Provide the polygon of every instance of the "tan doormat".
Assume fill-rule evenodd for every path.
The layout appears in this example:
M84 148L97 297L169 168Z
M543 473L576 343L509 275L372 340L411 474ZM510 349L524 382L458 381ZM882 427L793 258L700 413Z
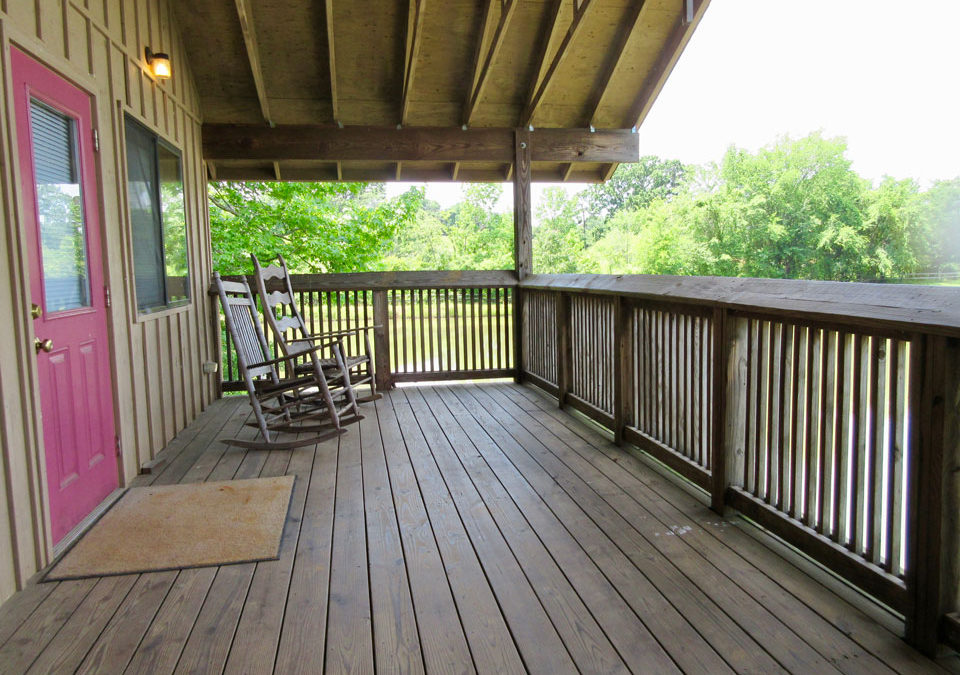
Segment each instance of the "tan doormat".
M271 478L132 488L86 532L45 577L49 581L277 559L294 481L293 475Z

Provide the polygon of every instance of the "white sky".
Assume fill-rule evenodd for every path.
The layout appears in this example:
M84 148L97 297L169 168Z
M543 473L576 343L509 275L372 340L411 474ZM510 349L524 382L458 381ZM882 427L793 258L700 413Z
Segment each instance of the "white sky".
M864 177L876 180L885 175L918 179L924 186L935 180L960 176L960 17L960 0L713 0L639 132L641 152L698 164L719 160L731 143L754 151L785 134L798 138L820 128L827 136L845 136L854 168ZM428 183L428 196L446 207L461 199L459 184ZM511 188L508 183L500 209L511 211ZM388 194L402 192L410 183L388 184ZM545 185L534 184L534 205Z

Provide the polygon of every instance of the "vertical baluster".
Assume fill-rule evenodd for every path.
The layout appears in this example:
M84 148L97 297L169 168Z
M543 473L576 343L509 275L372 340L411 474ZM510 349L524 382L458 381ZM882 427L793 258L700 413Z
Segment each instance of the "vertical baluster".
M885 430L886 426L888 393L887 380L887 359L888 339L873 336L870 360L871 375L870 379L871 387L869 403L870 409L869 432L866 457L869 461L866 468L869 485L866 495L867 509L865 520L866 529L865 542L866 547L865 556L869 561L880 564L882 553L882 536L885 531L883 522L884 512Z
M777 326L771 321L767 321L767 332L766 394L764 419L765 423L764 427L765 435L764 455L765 459L764 465L765 471L764 496L767 502L772 504L774 499L773 466L774 459L773 442L773 424L774 420L773 405L775 384L774 379L775 370L774 363L776 352L776 336Z
M824 511L824 502L825 486L828 479L827 470L827 429L826 416L830 408L827 396L828 366L827 358L829 351L828 346L829 334L826 329L820 329L816 332L818 337L819 389L819 403L817 407L817 425L816 429L817 443L817 479L815 499L815 511L816 515L815 528L818 533L824 534L825 529L826 515Z
M853 512L851 522L852 536L848 538L848 548L858 553L863 550L864 485L865 481L864 466L864 456L866 436L864 408L866 404L863 394L863 381L866 376L863 366L864 356L864 336L858 332L854 338L854 349L852 355L853 374L852 379L853 389L851 422L853 429L853 443L851 450L852 493L849 502Z
M457 369L457 364L455 356L455 347L451 340L451 318L450 289L443 289L444 299L444 324L445 338L446 368L449 372Z
M904 508L904 475L907 444L905 437L908 381L912 374L908 372L909 357L907 352L909 343L899 340L892 340L891 383L890 417L889 424L890 441L888 451L888 473L887 502L889 515L887 521L887 556L884 567L887 571L899 576L903 577L902 556L903 536L901 516Z
M389 289L389 301L390 317L392 324L392 333L389 341L392 348L393 356L393 360L392 373L400 372L400 365L399 350L400 336L397 329L397 299L398 289Z
M791 349L790 392L789 405L790 439L788 447L789 452L786 476L789 482L789 515L793 518L798 518L802 515L796 506L801 496L803 487L800 483L802 462L800 441L798 437L800 412L799 399L801 386L800 375L801 335L801 327L792 324L790 333L791 337L790 342Z
M745 318L746 349L745 362L746 360L745 405L744 434L744 460L743 489L755 494L755 482L752 482L756 455L753 445L752 425L753 419L752 408L754 385L754 376L753 372L754 360L753 328L754 319Z

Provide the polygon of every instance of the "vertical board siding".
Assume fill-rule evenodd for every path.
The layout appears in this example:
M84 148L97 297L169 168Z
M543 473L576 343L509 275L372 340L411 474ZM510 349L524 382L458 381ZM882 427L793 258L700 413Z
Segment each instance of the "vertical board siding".
M855 555L897 577L904 578L906 553L906 482L914 452L908 421L916 412L909 394L914 374L910 368L913 341L901 337L748 316L744 333L747 366L743 489L785 515L835 542Z
M167 0L21 1L0 4L0 28L5 48L12 43L93 94L100 142L99 164L105 249L105 277L110 285L118 431L122 450L123 482L128 481L178 432L207 407L216 394L216 379L202 373L202 362L215 359L215 335L209 324L210 300L206 293L211 271L205 177L201 149L198 96ZM132 249L125 196L126 172L122 129L124 113L131 114L181 150L189 249L192 299L188 306L152 316L138 316L133 287ZM51 557L43 523L44 506L39 495L41 451L31 420L37 420L36 397L30 394L32 363L16 349L3 362L4 381L0 393L6 416L0 420L6 442L0 464L4 510L0 512L0 548L9 553L0 558L0 602ZM19 316L29 304L20 263L22 250L0 248L8 273L0 278L0 296L12 299L5 316ZM171 53L175 77L158 85L143 73L143 49L147 46ZM16 229L20 187L11 169L2 171L5 229ZM8 91L3 91L5 165L16 166L16 147ZM17 322L0 333L3 345L26 344L31 338L29 323ZM13 236L5 241L18 242L22 237Z

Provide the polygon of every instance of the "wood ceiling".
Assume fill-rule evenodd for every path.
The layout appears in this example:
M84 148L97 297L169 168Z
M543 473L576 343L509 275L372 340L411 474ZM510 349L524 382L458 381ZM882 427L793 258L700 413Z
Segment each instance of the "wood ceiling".
M206 157L212 178L272 180L509 180L511 160L478 145L476 130L525 127L572 130L551 140L579 150L533 163L533 180L601 181L609 175L632 143L621 134L608 137L621 145L607 157L595 149L590 130L630 130L642 121L707 6L703 0L173 0L201 98ZM404 150L429 131L419 127L437 128L438 137L454 141L455 151L409 153ZM304 137L328 137L324 152L290 151L289 139L303 132ZM355 144L338 141L339 129L391 147L378 156L375 144L357 154ZM235 140L248 131L259 140L246 145ZM547 141L533 133L534 147L543 147Z

